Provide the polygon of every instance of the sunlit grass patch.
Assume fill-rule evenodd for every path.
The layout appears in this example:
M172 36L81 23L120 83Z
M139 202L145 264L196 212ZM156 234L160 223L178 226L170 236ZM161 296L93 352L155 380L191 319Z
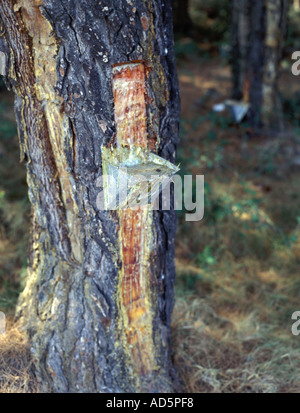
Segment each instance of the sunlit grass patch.
M8 320L6 332L5 334L0 334L0 393L35 393L39 391L38 385L32 369L32 360L29 345L24 334L19 326Z

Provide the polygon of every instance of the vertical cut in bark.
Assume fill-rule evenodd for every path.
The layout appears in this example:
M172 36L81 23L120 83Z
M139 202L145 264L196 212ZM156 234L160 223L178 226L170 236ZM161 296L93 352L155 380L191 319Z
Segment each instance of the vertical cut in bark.
M126 63L117 65L113 69L113 88L115 107L116 137L119 144L123 146L127 146L131 147L132 145L146 148L147 146L146 92L145 68L143 63Z
M120 328L122 332L123 345L127 352L138 381L140 375L148 374L157 369L155 358L155 351L152 332L153 328L153 307L155 303L151 295L150 282L151 278L150 257L151 246L153 242L152 238L153 214L151 207L147 206L121 210L119 214L120 226L119 237L122 265L119 284L118 299L120 322ZM123 146L147 148L146 89L145 69L144 64L140 63L117 65L113 70L113 88L115 104L115 115L117 144Z

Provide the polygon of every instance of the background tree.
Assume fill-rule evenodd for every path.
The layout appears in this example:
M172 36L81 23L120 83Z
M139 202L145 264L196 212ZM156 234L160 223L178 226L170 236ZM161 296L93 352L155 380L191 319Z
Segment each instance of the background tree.
M245 0L233 0L232 23L232 59L233 81L233 97L251 103L249 118L252 124L256 126L262 125L279 129L283 127L282 108L277 86L280 64L282 56L284 39L286 28L287 0L269 0L265 2L258 0L253 1Z
M162 392L174 389L174 374L170 358L170 321L173 304L175 215L172 211L157 211L147 215L148 232L141 239L143 217L140 211L124 220L118 213L99 210L96 203L98 193L97 180L102 174L101 144L108 145L115 131L114 98L111 85L112 65L139 61L128 66L135 82L135 67L140 67L146 83L145 90L147 139L145 144L164 158L174 161L178 134L179 112L178 88L174 62L171 7L168 0L105 0L97 2L90 0L3 0L0 4L1 25L0 50L6 55L6 81L16 94L15 107L20 138L21 158L26 164L30 199L32 206L32 235L27 283L20 300L17 314L26 327L31 341L36 370L42 390L61 392L72 391L95 392L141 391ZM129 253L125 245L133 247Z
M189 13L189 0L172 0L173 15L174 25L174 30L176 34L181 35L193 35L193 29L194 29L192 20L191 19Z

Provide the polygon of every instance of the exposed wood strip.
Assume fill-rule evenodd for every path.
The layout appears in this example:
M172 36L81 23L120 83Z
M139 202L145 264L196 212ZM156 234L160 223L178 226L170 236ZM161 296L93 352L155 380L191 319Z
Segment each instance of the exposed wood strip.
M124 347L129 352L132 359L132 369L138 374L146 374L156 369L153 336L152 314L150 290L150 251L152 243L152 209L148 206L138 207L140 208L120 210L119 214L120 226L119 237L122 266L120 273L119 291L118 295L120 316L120 327L123 331ZM135 146L147 148L147 133L145 68L143 63L127 63L113 68L113 89L115 101L115 118L117 133L117 143L121 146Z

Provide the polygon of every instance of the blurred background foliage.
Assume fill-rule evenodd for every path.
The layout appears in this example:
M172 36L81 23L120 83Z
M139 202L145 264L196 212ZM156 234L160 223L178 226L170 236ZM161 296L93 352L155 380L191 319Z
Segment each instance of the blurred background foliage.
M227 111L220 114L212 111L212 106L230 97L232 85L230 65L230 40L231 2L226 0L189 0L186 10L182 11L179 0L174 0L175 47L182 104L180 142L177 161L181 163L181 174L205 175L205 217L200 223L185 222L185 212L178 212L178 230L176 244L176 302L173 319L174 360L188 392L300 392L300 365L299 338L291 335L291 314L300 308L300 194L299 190L300 170L300 79L291 74L291 53L300 49L300 15L296 1L290 1L288 26L283 60L281 64L279 85L286 125L284 132L265 134L253 130L246 122L237 125ZM12 314L26 271L29 232L30 208L27 196L25 169L19 162L18 140L13 110L13 99L0 78L0 310Z

